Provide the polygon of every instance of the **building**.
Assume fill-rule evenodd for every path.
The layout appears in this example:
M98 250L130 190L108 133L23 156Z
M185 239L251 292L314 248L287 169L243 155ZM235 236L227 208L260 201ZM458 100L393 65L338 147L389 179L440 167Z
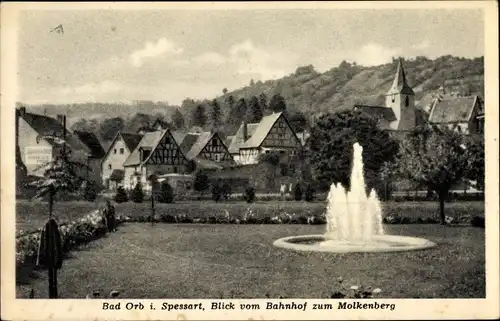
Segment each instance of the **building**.
M91 170L89 174L89 180L100 183L102 182L101 177L101 173L102 169L101 164L102 160L105 155L105 151L96 135L92 132L78 131L74 131L74 134L79 138L81 142L85 144L90 151L90 155L88 160L88 164Z
M188 171L189 161L182 151L179 145L180 138L173 134L169 129L165 130L150 132L144 134L139 143L123 164L124 170L124 187L131 190L139 181L146 190L151 190L151 185L148 179L153 175L159 176L171 173L185 173Z
M241 125L232 140L229 149L230 153L238 164L246 165L258 163L259 156L266 153L277 152L288 157L295 157L302 150L302 143L293 130L290 124L283 113L279 112L263 117L259 123L254 123L248 124L244 121Z
M430 109L429 123L440 126L444 126L465 134L484 134L484 104L481 98L477 96L468 96L466 97L446 97L435 100Z
M102 178L102 183L106 189L113 189L120 185L123 185L125 170L123 164L130 155L136 148L142 138L142 135L124 132L120 132L115 136L110 145L102 160L101 166Z
M15 130L16 154L18 163L25 165L18 167L24 169L18 173L22 172L29 176L43 176L45 169L44 165L54 160L57 155L60 155L62 148L69 148L71 152L69 157L71 161L85 165L81 168L77 169L77 175L83 179L92 180L96 179L95 184L100 182L99 174L93 172L92 168L95 168L95 164L102 156L99 148L94 141L86 140L89 133L81 133L78 135L65 128L65 117L57 114L57 118L27 112L25 107L21 107L16 110ZM61 144L65 134L66 144ZM82 137L87 141L82 142ZM91 147L87 146L87 142Z
M189 160L195 161L198 167L207 168L220 169L224 167L231 166L236 164L227 147L221 138L218 133L209 131L205 132L197 133L189 133L184 136L180 145L181 149Z
M354 110L358 110L378 120L379 128L387 130L405 132L413 130L417 124L417 113L415 105L415 94L413 90L408 84L402 60L399 60L395 76L392 85L386 95L385 106L354 105Z

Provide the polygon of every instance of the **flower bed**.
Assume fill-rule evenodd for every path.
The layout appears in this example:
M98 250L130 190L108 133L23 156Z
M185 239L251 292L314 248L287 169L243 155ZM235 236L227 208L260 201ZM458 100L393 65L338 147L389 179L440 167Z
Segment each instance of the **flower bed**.
M107 233L107 229L104 220L99 210L95 210L81 219L65 224L61 224L59 227L61 233L63 252L67 252L79 245L87 243L100 237ZM20 233L16 238L16 265L22 265L29 262L31 263L35 263L41 234L41 229L34 231ZM123 223L125 219L123 216L117 215L117 224Z

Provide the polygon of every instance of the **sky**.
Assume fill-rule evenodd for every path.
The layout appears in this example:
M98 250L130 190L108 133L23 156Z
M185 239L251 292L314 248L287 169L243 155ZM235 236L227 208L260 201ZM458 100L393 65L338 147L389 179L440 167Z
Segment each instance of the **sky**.
M421 55L433 58L447 54L463 57L478 57L484 55L484 23L482 10L467 9L411 10L406 9L380 10L301 9L285 10L217 10L95 11L86 10L62 11L25 11L21 13L18 37L18 69L19 101L29 104L51 103L116 102L139 100L166 101L171 104L180 104L187 96L194 99L213 98L221 93L223 88L236 89L249 84L251 78L255 81L280 78L295 71L300 66L313 65L317 71L322 72L337 66L344 60L367 66L379 65L390 62L393 56L409 58ZM64 30L63 34L49 31L61 24Z

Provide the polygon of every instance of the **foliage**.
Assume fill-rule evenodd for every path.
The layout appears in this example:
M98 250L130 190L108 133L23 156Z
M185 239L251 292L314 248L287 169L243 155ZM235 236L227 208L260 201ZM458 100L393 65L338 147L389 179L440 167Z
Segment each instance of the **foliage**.
M96 200L97 196L97 187L95 183L93 182L85 182L84 187L84 191L83 195L84 199L90 202L92 202Z
M266 163L276 167L280 164L280 155L278 151L271 151L268 153L263 153L258 156L258 162L261 163Z
M310 202L314 200L314 196L315 191L312 185L313 184L307 184L305 192L305 200L308 202Z
M308 123L307 119L304 114L305 113L299 112L294 112L296 113L291 113L288 115L288 119L295 133L300 133L307 129L308 125Z
M485 172L485 154L484 137L473 139L469 139L466 145L467 149L467 155L468 163L467 170L465 176L466 178L471 180L476 181L476 188L479 190L484 190Z
M201 193L205 192L209 187L210 185L209 178L207 174L203 170L199 170L196 174L194 179L193 186L194 190Z
M172 120L173 126L176 130L180 130L184 128L185 128L185 123L184 118L182 114L179 110L180 109L176 109L172 116Z
M174 191L170 184L166 181L161 184L160 194L159 192L158 197L158 201L161 203L172 203L174 199Z
M191 122L191 127L194 126L198 126L203 128L207 123L207 119L205 106L203 104L199 104L193 112Z
M122 186L119 186L113 199L117 203L123 203L128 201L128 196L125 190Z
M222 123L222 113L220 104L218 103L216 99L214 99L211 104L212 110L211 108L210 118L210 122L211 128L215 131L216 131L221 127Z
M297 201L298 201L302 200L303 194L302 188L301 187L299 183L296 183L293 190L294 199Z
M231 188L231 186L229 182L225 181L222 184L222 196L225 200L229 200L229 197L230 199L232 193Z
M426 126L417 129L403 141L398 160L398 164L397 168L403 176L407 177L420 186L424 186L436 192L439 198L441 223L445 225L444 203L451 188L456 184L461 181L467 169L468 163L467 154L464 149L463 140L463 136L453 131L446 128L438 128L434 126Z
M328 183L339 183L349 189L353 152L353 144L357 142L363 147L363 156L366 184L370 190L379 178L379 173L384 163L393 160L398 150L398 143L390 137L388 133L378 128L375 120L359 112L349 110L321 116L312 129L309 140L312 166L317 180Z
M125 126L125 122L123 118L119 117L113 117L115 118L104 119L100 124L99 129L99 133L101 137L105 140L111 140L115 137L117 133L123 130Z
M286 110L287 106L285 100L285 98L279 94L274 94L276 95L273 95L269 103L269 109L273 111L274 112L282 112Z
M247 203L253 203L255 200L255 188L251 186L248 186L245 190L244 194L244 198Z
M142 187L142 185L139 181L132 190L130 195L130 199L135 203L142 203L144 199L144 193Z

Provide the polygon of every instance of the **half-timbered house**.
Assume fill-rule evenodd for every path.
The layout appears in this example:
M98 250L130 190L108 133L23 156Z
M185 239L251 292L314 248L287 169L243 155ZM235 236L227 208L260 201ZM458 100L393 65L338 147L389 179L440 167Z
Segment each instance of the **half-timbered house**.
M190 147L188 142L187 144L183 144L185 149L189 149L186 153L187 158L194 161L203 167L210 164L215 165L212 167L221 167L235 165L235 162L228 149L219 135L215 132L201 132L203 133L188 134L183 142L187 140L193 143Z
M245 165L258 163L259 155L272 152L277 152L285 157L292 158L298 155L302 148L302 144L283 113L274 113L264 117L259 123L253 124L246 124L244 121L231 143L229 150L233 155L237 163Z
M185 173L187 170L188 160L180 148L179 143L179 138L176 139L174 134L169 130L163 130L145 133L135 150L130 155L124 163L125 173L125 189L132 189L139 181L146 191L152 189L148 178L152 175L158 176L170 173Z

